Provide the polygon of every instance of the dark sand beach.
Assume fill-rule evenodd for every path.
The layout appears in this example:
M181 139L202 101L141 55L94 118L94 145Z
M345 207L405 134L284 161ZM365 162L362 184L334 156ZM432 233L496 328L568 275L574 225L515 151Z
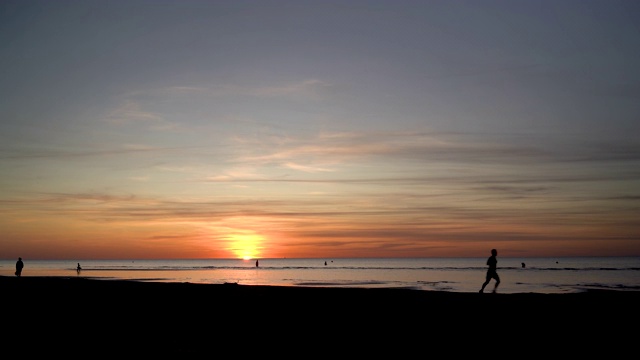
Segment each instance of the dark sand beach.
M94 357L98 355L121 356L127 355L160 356L209 354L212 358L235 352L243 357L272 356L301 357L334 356L337 351L342 355L375 356L391 351L399 358L416 351L430 353L437 350L460 354L476 352L497 351L503 347L520 347L528 354L616 354L635 349L640 308L640 291L594 291L566 294L511 294L435 292L404 289L379 289L255 286L228 284L161 283L57 277L0 277L5 347L15 346L23 356L41 354Z

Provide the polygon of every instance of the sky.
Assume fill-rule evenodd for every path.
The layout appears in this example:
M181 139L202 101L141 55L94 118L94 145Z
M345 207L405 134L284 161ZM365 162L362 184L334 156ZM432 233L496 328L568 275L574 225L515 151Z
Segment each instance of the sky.
M488 257L494 247L501 257L640 256L640 2L575 0L283 1L0 0L0 258L52 259L355 258L384 257Z

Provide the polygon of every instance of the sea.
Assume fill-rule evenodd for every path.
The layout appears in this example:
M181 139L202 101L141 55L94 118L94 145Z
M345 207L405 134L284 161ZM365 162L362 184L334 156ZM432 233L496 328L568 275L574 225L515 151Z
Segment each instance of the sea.
M35 276L78 277L102 280L120 279L147 282L170 282L212 284L235 283L244 285L299 286L310 287L401 288L428 291L467 292L478 292L484 282L487 268L485 258L338 258L334 259L306 258L226 259L132 260L32 260L23 257L24 267L22 277ZM550 258L512 258L498 257L498 271L501 281L497 293L571 293L596 290L640 291L640 257L572 257ZM0 259L0 276L14 276L16 259ZM495 280L491 280L484 292L491 292L494 288Z

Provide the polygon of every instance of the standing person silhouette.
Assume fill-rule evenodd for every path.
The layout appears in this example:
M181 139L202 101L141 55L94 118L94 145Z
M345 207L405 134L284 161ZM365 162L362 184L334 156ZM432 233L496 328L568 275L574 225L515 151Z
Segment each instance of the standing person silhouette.
M16 269L15 274L17 277L21 277L22 270L24 266L24 264L21 257L20 256L18 260L16 263Z
M82 268L81 267L79 262L77 265L77 268L76 269L78 274L80 274Z
M488 267L486 275L486 279L482 286L481 290L478 292L483 293L485 288L489 283L491 279L495 279L495 283L493 291L495 293L500 283L500 279L497 273L497 250L492 248L491 253L492 255L488 258L486 264L490 267Z

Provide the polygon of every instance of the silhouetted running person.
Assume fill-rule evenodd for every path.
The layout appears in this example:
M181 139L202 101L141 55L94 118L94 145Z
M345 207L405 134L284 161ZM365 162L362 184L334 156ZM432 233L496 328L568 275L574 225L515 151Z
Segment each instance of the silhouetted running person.
M24 266L23 262L21 257L20 256L18 260L16 263L16 268L15 275L20 278L22 270Z
M486 274L486 279L482 286L481 290L478 292L483 293L485 288L489 283L491 279L495 279L495 283L493 292L495 293L500 283L500 279L497 273L497 250L492 248L491 253L492 255L488 258L486 263L489 267Z

